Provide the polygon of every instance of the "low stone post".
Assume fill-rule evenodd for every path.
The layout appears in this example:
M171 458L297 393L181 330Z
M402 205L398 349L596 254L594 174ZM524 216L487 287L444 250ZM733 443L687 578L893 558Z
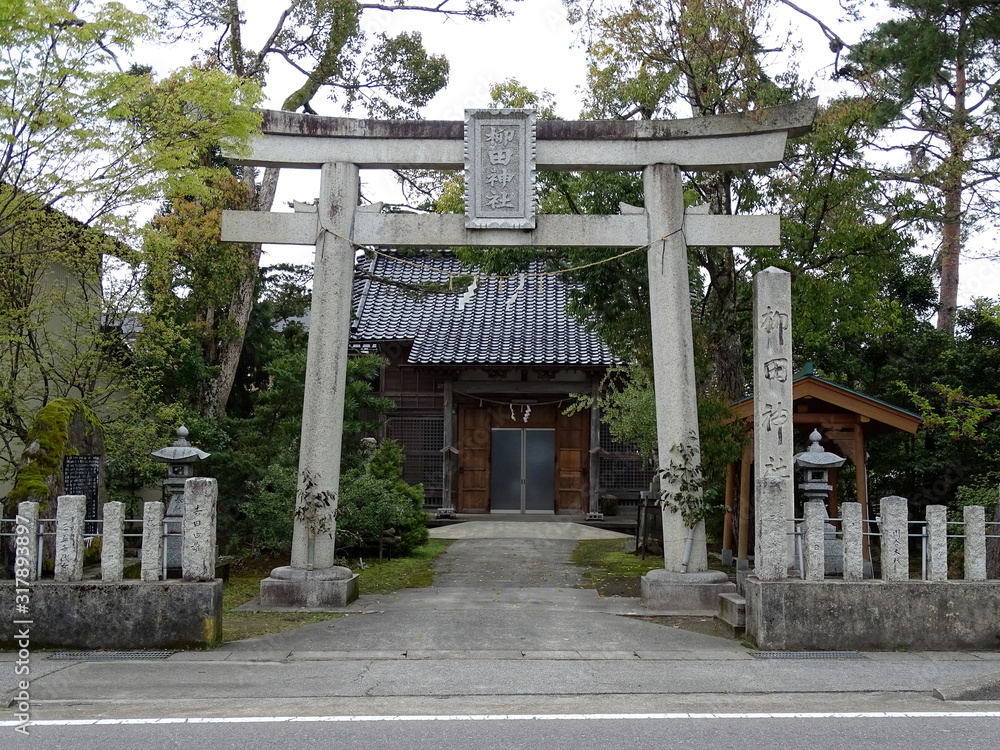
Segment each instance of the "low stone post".
M217 480L213 478L191 478L185 481L183 530L181 556L183 581L210 581L215 579L216 510L218 493Z
M843 553L844 557L843 572L843 580L848 581L860 581L864 579L862 508L859 502L845 502L840 505L843 542Z
M163 536L164 502L146 502L144 506L143 519L143 536L141 566L141 581L159 581L161 576L163 551Z
M886 581L909 581L908 530L908 507L906 497L890 496L881 500L881 554L882 578Z
M805 579L812 581L823 581L825 576L825 532L826 508L822 502L810 501L804 503L803 543L804 555Z
M22 580L31 581L37 580L38 574L38 522L39 506L37 502L23 501L18 504L17 537L27 537L28 545L22 545L19 540L17 546L17 557L23 564L17 567L16 573Z
M54 577L56 582L69 582L82 580L83 572L83 536L87 497L83 495L63 495L58 498L56 522L56 541Z
M983 506L973 505L964 507L965 537L965 580L972 581L983 581L987 580L986 557L986 535L985 510Z
M103 527L101 553L101 566L102 580L106 582L118 582L123 579L124 557L124 505L120 502L113 501L105 503L103 511Z
M928 581L946 581L948 577L947 522L947 507L940 505L932 505L926 507L926 514L928 537L928 552L929 560Z

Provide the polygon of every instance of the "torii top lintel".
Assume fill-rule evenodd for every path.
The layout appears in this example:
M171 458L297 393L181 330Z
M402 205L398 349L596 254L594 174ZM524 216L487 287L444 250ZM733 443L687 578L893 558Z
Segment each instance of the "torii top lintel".
M818 100L808 99L791 104L744 113L662 121L537 121L537 170L638 170L655 163L673 163L684 169L707 171L774 167L783 157L786 137L804 134L812 127ZM268 110L264 112L263 134L252 141L250 154L234 160L249 165L295 168L320 168L324 163L349 162L362 168L385 169L403 168L462 169L464 165L464 121L394 121L325 117Z

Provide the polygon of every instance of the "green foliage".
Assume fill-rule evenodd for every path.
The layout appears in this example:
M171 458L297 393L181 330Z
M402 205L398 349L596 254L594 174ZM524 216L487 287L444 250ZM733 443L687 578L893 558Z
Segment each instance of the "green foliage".
M0 110L0 137L6 145L0 156L0 182L14 189L0 205L0 234L20 225L21 209L35 201L73 214L86 223L126 237L131 230L127 211L143 200L154 200L170 189L196 190L202 174L196 159L208 144L222 144L239 152L260 121L253 108L261 99L257 85L236 80L220 71L194 67L181 68L159 82L136 68L122 72L118 56L130 53L135 45L153 39L149 20L118 3L68 0L38 0L6 8L16 14L16 21L0 30L0 41L7 52L0 60L0 88L3 94Z
M322 2L287 2L278 4L274 26L246 27L248 14L256 10L250 3L233 0L221 5L196 0L153 0L149 4L158 14L169 34L187 39L199 33L210 47L205 52L236 76L265 84L273 57L293 66L304 77L294 90L282 93L282 110L315 113L314 101L321 92L348 112L360 107L369 117L410 118L447 84L449 65L445 56L428 53L418 32L404 32L394 36L376 30L388 13L433 12L448 17L481 21L506 15L505 0L468 0L463 3L427 3L402 0L380 4L359 3L354 0L326 0ZM260 30L261 36L254 50L253 32Z
M219 533L223 548L233 553L286 552L292 543L290 530L297 493L297 469L304 389L306 339L301 330L293 326L276 333L275 359L265 363L267 386L248 395L249 414L220 420L190 414L186 423L191 431L191 441L213 454L207 469L220 483ZM365 455L360 439L374 427L365 415L385 413L388 405L385 400L372 396L370 379L376 375L382 359L370 356L348 361L348 396L345 400L344 438L341 468L343 494L350 469L363 466Z
M983 476L978 478L972 483L959 487L956 492L956 505L959 509L971 505L979 505L985 508L987 520L993 518L1000 498L1000 477L995 475L991 478Z
M245 245L220 241L222 210L250 207L247 186L226 170L220 169L206 176L198 196L173 194L162 212L154 217L144 236L143 253L145 272L142 283L147 309L139 316L141 331L137 339L137 353L146 366L162 374L162 398L187 404L204 416L219 414L218 381L223 344L243 335L229 315L241 278L257 270L252 256Z
M688 442L671 446L670 452L665 461L661 461L660 476L661 495L660 502L665 507L680 514L686 526L692 528L700 522L707 519L712 509L712 504L702 491L704 480L701 470L700 452L695 447L698 436L693 433L688 436Z
M243 533L240 546L252 556L285 551L290 547L293 528L294 505L291 499L295 497L297 486L297 473L294 467L275 463L267 466L261 478L249 483L248 499L237 506L243 517Z
M941 232L938 259L941 276L937 327L951 335L955 331L960 258L970 234L984 218L996 224L997 184L1000 162L995 144L1000 132L1000 118L995 104L997 84L1000 80L1000 17L993 3L970 1L891 0L892 16L872 29L851 51L848 72L862 87L873 103L879 125L886 129L883 146L897 157L885 165L885 177L893 183L906 185L919 195L922 217Z
M382 554L382 533L393 528L400 541L394 548L398 554L408 554L427 541L426 514L423 509L424 499L422 485L410 485L401 479L404 457L399 443L385 439L374 453L365 469L352 471L342 476L337 521L338 547L356 552L377 549Z
M712 518L724 501L726 466L740 458L746 438L742 425L733 421L727 400L720 394L707 390L700 396L698 406L700 451L693 450L693 440L687 444L673 446L670 457L666 461L657 459L658 452L655 393L648 370L635 365L630 368L611 370L603 382L599 398L602 417L617 442L636 446L646 459L663 467L661 473L662 487L669 493L665 501L668 506L681 511L688 526ZM581 399L579 406L589 406L588 399Z
M967 439L982 442L986 440L983 429L992 416L1000 411L1000 398L992 394L984 396L970 396L964 393L962 387L952 388L940 383L933 383L932 387L941 403L940 411L929 399L918 393L910 390L903 384L899 385L909 395L916 405L924 421L924 429L942 431L951 440Z

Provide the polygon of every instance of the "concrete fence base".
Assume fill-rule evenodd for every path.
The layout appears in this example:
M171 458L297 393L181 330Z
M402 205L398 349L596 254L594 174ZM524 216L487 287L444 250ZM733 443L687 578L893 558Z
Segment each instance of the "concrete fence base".
M29 615L19 619L30 620L30 625L15 625L12 617L0 622L0 648L16 648L19 630L28 629L31 648L56 648L76 650L103 649L125 650L138 649L209 648L220 644L222 633L222 580L205 582L164 581L160 582L126 581L112 583L94 582L58 583L47 581L33 582L30 587ZM15 612L15 591L13 581L0 583L0 612Z
M764 582L750 575L745 584L747 633L761 650L816 650L827 651L856 650L912 650L917 651L1000 650L1000 581L975 582L957 581L831 581L817 582L798 580Z

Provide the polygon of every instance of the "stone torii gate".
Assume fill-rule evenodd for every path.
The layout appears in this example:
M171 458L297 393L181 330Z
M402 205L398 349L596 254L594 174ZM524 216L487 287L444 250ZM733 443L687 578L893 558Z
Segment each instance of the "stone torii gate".
M259 166L319 169L322 174L318 211L290 213L224 212L222 235L224 241L315 245L316 251L299 467L299 487L290 566L277 568L261 584L261 605L341 607L357 595L352 571L334 565L334 538L355 253L357 246L432 248L452 246L495 246L647 248L660 466L667 467L674 445L689 445L699 454L687 246L774 246L780 243L779 216L720 216L684 212L682 171L714 171L772 167L783 158L787 137L807 133L815 116L816 100L809 101L742 114L664 121L537 121L528 110L471 110L461 121L381 121L323 117L265 111L263 131L242 163ZM534 215L534 170L643 170L645 208L623 206L621 215ZM376 206L359 206L359 169L466 169L467 215L382 214ZM665 571L680 574L687 530L679 513L663 509ZM700 525L686 570L695 573L708 568L703 529Z

